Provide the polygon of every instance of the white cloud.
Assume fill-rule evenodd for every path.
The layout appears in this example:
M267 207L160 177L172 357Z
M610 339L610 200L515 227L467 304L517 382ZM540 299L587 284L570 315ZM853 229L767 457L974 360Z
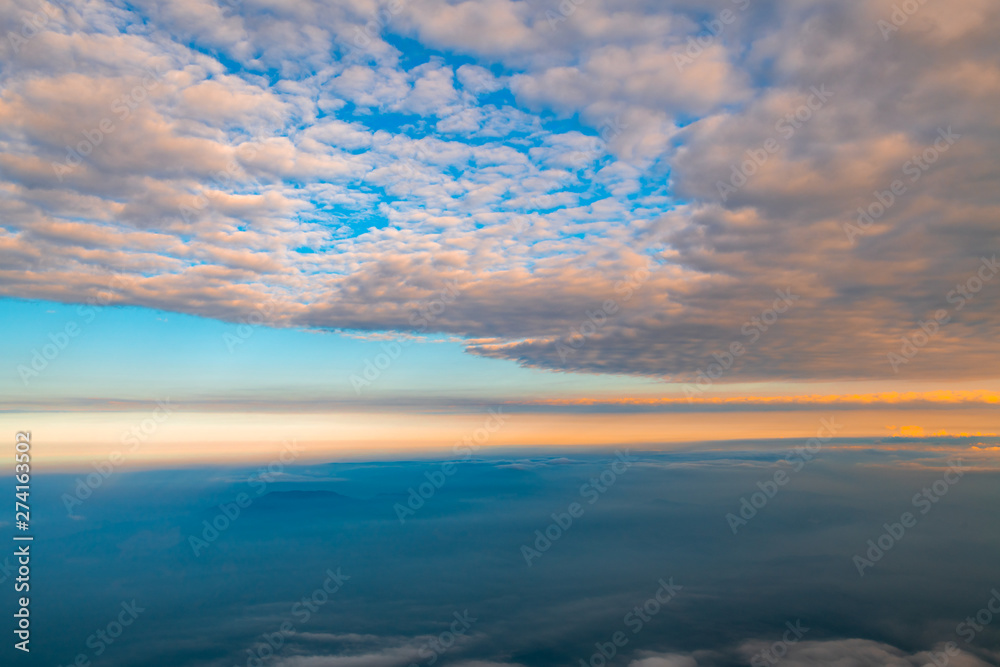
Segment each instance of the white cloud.
M0 98L0 279L6 295L77 301L96 295L117 268L134 277L120 301L235 320L269 297L278 299L280 323L381 330L407 326L404 315L425 290L455 279L465 285L462 301L434 322L445 334L491 341L469 351L551 369L678 376L698 370L784 287L802 295L793 313L771 329L733 375L742 379L885 376L885 355L935 309L950 306L946 296L997 250L995 189L1000 71L988 56L999 19L988 2L971 2L954 11L928 5L886 43L873 25L892 5L884 1L834 5L790 0L742 14L689 65L679 68L672 57L700 30L694 3L673 5L632 0L585 3L555 26L526 2L414 0L383 20L367 48L347 51L353 34L385 8L375 1L243 3L228 9L193 0L173 7L143 2L126 9L103 2L69 3L16 51L6 39ZM1000 361L992 341L1000 320L1000 291L991 284L905 369L915 376L983 376ZM668 259L610 322L570 359L560 357L554 344L652 256L651 234L664 234ZM861 239L850 242L842 227L949 125L962 136ZM769 138L781 139L779 147L732 196L721 202L717 184ZM833 98L786 138L775 125L825 83ZM1 28L19 31L24 12L43 7L26 1L0 8ZM404 54L389 43L399 36L418 40L423 48ZM162 73L143 88L146 67Z

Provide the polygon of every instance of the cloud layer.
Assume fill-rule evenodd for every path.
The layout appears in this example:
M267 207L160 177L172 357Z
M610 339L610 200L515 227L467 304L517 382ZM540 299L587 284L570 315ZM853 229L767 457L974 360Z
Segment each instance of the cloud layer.
M429 667L559 667L602 664L601 653L615 653L606 664L634 667L745 667L749 665L924 667L928 664L983 667L1000 659L1000 619L995 612L997 529L998 458L983 466L961 446L942 438L916 446L843 448L826 442L812 459L776 443L660 452L596 449L544 453L536 449L467 457L456 451L428 460L285 461L273 444L271 464L116 472L68 515L65 499L88 473L50 474L37 499L53 553L63 554L36 595L40 664L70 664L102 622L112 621L124 597L147 610L100 658L110 667L259 667ZM890 547L880 535L908 509L918 518ZM870 549L869 540L881 542L884 552L861 577L853 557ZM336 592L320 595L331 570L348 578ZM223 512L241 493L251 500L229 522ZM957 459L963 472L948 492L939 490ZM663 584L679 587L665 604Z
M577 4L445 0L133 3L127 8L104 2L39 3L25 0L0 8L4 68L0 76L0 291L8 296L133 304L237 321L266 305L270 324L368 331L441 332L465 338L470 352L546 369L645 375L692 382L721 364L716 381L835 378L975 378L995 375L1000 310L996 195L1000 74L994 37L1000 26L1000 9L986 0L921 5L913 15L895 13L890 0L856 3L591 0Z

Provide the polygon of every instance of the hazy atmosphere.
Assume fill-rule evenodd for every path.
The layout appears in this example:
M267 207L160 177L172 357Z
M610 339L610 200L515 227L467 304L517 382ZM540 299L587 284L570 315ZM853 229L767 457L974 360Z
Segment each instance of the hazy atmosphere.
M1000 4L986 0L253 0L0 0L0 431L8 444L0 607L11 615L2 665L228 667L695 667L1000 665L1000 344Z

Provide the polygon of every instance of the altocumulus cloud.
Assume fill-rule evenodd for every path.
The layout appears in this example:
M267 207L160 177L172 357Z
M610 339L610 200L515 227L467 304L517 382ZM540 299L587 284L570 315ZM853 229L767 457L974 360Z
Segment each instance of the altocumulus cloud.
M726 0L698 4L624 0L584 3L554 26L543 8L508 0L452 3L441 0L258 3L44 2L17 0L1 7L0 181L5 213L0 224L0 294L78 303L97 296L119 272L133 278L114 290L113 301L237 321L263 303L274 303L273 325L406 332L413 309L448 284L460 284L463 297L433 322L434 330L466 339L469 352L547 369L686 377L738 339L743 323L769 305L775 289L789 289L801 298L729 372L727 379L886 377L886 355L939 309L948 307L952 319L903 371L911 377L979 378L997 368L1000 285L986 281L960 311L948 297L999 251L996 233L1000 84L994 36L1000 28L1000 7L988 0L925 4L886 41L876 23L893 12L890 0L848 3L784 0L749 7L687 67L674 65L708 16L734 6ZM572 355L559 355L557 343L606 300L618 298L620 309ZM908 188L859 238L849 238L843 230L898 177ZM906 171L948 127L960 138L930 164ZM654 270L628 300L617 287L653 260ZM717 190L736 168L754 172L722 202ZM796 115L822 85L831 93L818 111ZM769 145L768 158L742 169L757 149Z

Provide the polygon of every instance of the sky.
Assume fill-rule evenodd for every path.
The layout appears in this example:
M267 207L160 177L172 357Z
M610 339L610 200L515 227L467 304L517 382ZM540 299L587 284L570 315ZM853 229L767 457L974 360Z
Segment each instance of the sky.
M139 460L223 459L238 452L199 449L200 434L273 448L277 432L308 441L314 453L447 448L497 407L517 416L492 444L633 444L809 435L830 411L848 415L847 436L998 434L997 166L1000 69L993 46L1000 10L988 0L922 4L911 16L887 1L554 2L421 0L318 2L24 2L0 7L0 198L0 300L3 425L45 429L59 465L79 463L94 443L117 440L168 401L176 407L152 434Z
M983 667L999 664L1000 438L1000 113L1000 4L993 0L92 0L0 0L0 440L29 440L30 464L30 520L0 513L0 532L32 531L30 601L14 599L15 554L0 553L3 614L31 607L32 652L0 647L0 664L91 667L821 667Z

